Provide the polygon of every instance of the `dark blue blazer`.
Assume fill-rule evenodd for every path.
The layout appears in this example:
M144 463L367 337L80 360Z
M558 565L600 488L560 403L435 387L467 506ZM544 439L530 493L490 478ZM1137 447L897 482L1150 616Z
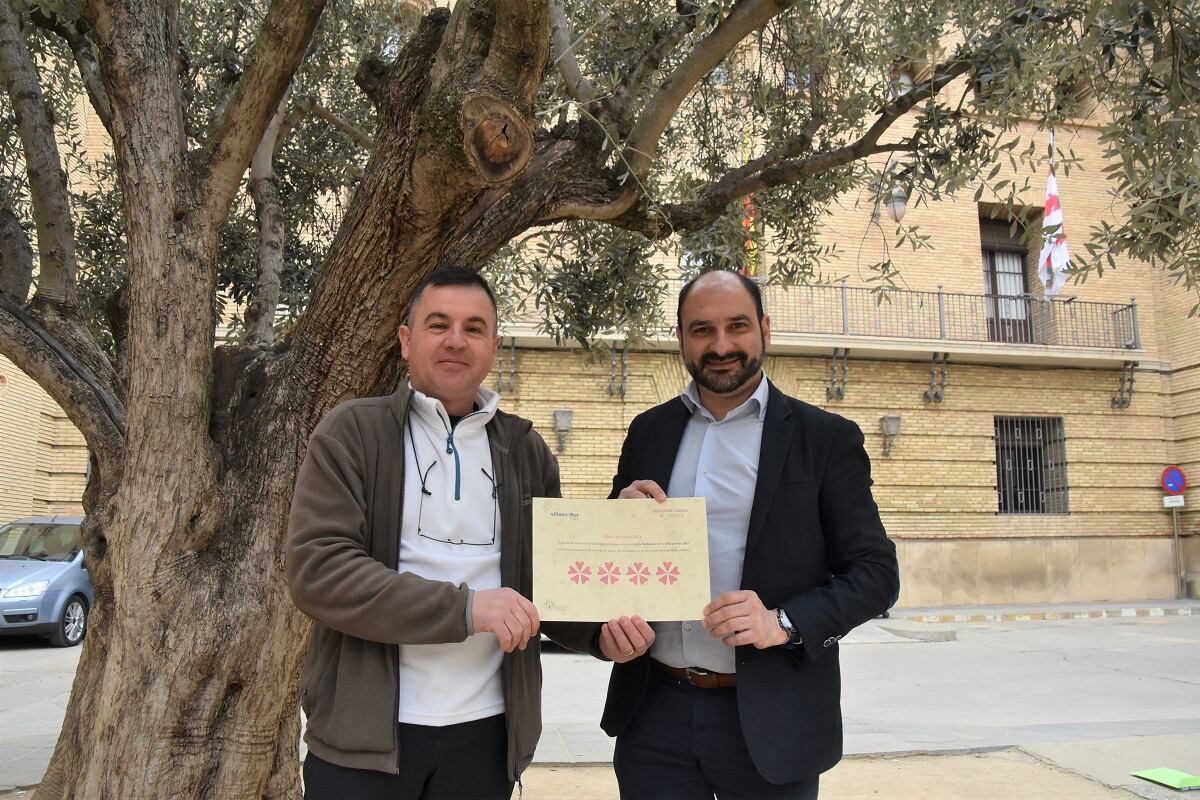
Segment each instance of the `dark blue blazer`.
M755 590L768 608L783 607L804 641L796 648L739 646L736 653L738 707L748 749L760 773L771 783L786 783L810 778L834 766L843 755L838 640L852 629L886 610L898 592L899 582L895 547L886 535L871 493L870 466L861 429L853 422L785 395L772 384L769 389L756 486L747 537L741 588ZM676 398L638 415L629 427L610 497L637 479L652 479L666 489L689 414L683 400ZM618 736L634 716L644 694L650 668L648 656L613 666L602 726L609 735Z

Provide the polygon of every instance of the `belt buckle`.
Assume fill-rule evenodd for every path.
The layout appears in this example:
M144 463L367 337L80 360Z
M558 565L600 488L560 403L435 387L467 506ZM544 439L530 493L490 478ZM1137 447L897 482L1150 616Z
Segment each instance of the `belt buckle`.
M688 675L689 683L695 684L695 678L706 678L714 674L710 671L702 668L690 667L686 667L684 672Z

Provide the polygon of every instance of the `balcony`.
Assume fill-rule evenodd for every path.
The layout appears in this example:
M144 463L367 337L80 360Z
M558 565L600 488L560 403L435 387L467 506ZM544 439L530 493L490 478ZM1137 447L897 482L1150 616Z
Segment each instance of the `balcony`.
M1126 304L934 291L891 291L881 296L868 289L839 284L800 286L763 286L764 309L771 319L773 353L828 354L835 348L850 348L860 357L924 359L939 351L976 362L1107 366L1142 359L1136 300ZM648 344L673 349L675 305L681 283L669 281L662 298L662 327ZM516 337L521 344L535 345L537 315L521 314L504 326L503 334Z

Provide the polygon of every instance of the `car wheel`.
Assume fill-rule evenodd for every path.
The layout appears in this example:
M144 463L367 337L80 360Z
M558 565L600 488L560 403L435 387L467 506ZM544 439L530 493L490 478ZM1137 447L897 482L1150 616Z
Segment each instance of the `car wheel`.
M64 609L58 624L49 637L51 645L58 647L72 647L78 645L83 639L86 633L88 609L86 602L82 597L77 595L71 597Z

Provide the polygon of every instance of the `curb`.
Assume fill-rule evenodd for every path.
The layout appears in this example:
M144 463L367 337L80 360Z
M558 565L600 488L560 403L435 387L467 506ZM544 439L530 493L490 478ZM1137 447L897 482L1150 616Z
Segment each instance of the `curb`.
M886 760L919 757L939 757L969 755L984 755L993 753L1015 751L1023 752L1018 745L1006 744L1002 745L986 745L958 748L898 750L892 751L848 752L843 755L841 761L856 760ZM611 767L613 762L608 760L547 761L536 761L531 763L529 768L546 768L561 769L575 767Z
M1152 607L1148 608L1118 608L1029 612L1013 612L942 614L923 614L905 615L898 618L908 621L924 623L954 623L999 622L1118 618L1185 616L1200 615L1190 607Z
M977 747L947 747L940 750L888 750L865 753L845 753L840 760L889 760L901 758L939 758L945 756L985 756L990 753L1023 752L1019 745L981 745ZM577 762L534 762L529 765L529 769L537 768L568 769L572 766L612 766L612 759L606 760L577 760Z
M881 629L899 637L921 642L938 642L957 641L957 636L955 630L915 630L893 626L879 625Z

